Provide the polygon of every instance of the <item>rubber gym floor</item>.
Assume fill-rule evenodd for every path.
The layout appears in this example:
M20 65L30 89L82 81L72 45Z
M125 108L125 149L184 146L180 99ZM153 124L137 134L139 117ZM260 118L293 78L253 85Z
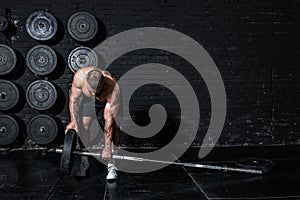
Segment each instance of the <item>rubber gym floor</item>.
M245 157L255 157L273 160L275 164L274 171L268 174L258 175L215 171L174 165L170 165L160 170L147 173L139 173L135 174L131 173L119 172L119 178L114 182L110 183L105 181L106 171L106 166L98 161L94 158L90 158L90 165L88 177L81 179L77 179L74 175L75 167L78 163L78 157L75 158L74 166L71 175L67 176L60 176L59 166L60 162L60 154L50 153L42 155L41 151L16 151L0 157L0 199L4 200L19 199L111 199L211 199L300 199L300 160L299 156L300 150L299 146L280 146L278 147L243 147L215 148L208 156L201 160L197 157L199 149L195 148L189 150L178 160L182 162L205 163L221 165L234 162Z

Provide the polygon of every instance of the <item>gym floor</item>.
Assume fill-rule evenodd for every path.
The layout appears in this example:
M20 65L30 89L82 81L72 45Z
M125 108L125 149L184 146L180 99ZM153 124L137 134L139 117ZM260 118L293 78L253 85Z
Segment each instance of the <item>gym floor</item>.
M0 194L2 200L10 199L300 199L300 160L299 156L300 151L300 147L296 146L281 147L245 147L215 148L205 159L201 160L202 163L221 164L232 162L244 157L251 156L269 159L275 161L275 168L272 173L263 175L218 172L195 168L172 165L160 170L154 172L141 174L132 174L120 172L118 180L112 183L107 183L105 179L106 173L105 165L90 157L91 168L90 166L88 178L78 180L73 174L61 177L59 172L60 154L49 153L43 156L40 151L21 151L13 152L7 155L1 155L0 160ZM188 150L180 159L181 162L200 162L197 155L199 149L194 148ZM78 159L75 159L74 167L75 166Z

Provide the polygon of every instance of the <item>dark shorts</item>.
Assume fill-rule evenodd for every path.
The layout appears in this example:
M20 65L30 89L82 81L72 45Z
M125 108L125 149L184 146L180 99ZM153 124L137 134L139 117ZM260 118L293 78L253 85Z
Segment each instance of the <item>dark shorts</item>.
M96 114L96 116L101 126L104 126L105 121L104 120L104 109L106 104L106 100L105 102L100 102L88 100L84 101L82 101L82 116L85 117L95 117L95 112Z

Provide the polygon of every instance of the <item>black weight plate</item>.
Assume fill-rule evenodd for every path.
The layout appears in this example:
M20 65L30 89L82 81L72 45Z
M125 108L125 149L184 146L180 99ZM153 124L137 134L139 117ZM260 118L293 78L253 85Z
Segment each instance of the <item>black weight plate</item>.
M274 169L275 163L273 161L264 159L256 158L244 158L238 161L237 160L237 165L240 167L248 169L253 169L262 170L264 174L265 173L269 173L273 171Z
M57 56L55 52L51 47L44 45L37 45L30 49L26 56L26 63L29 69L34 73L38 75L47 75L54 71L57 65Z
M49 144L54 141L58 134L59 128L59 126L56 120L51 116L41 114L43 115L38 115L32 118L29 122L27 128L28 135L29 139L30 139L37 144L42 145Z
M0 79L0 110L9 110L15 107L17 104L19 100L20 95L19 91L17 87L13 82L6 80L4 80Z
M8 145L15 141L19 134L19 125L15 118L9 115L0 115L0 145Z
M71 51L71 52L68 57L68 65L71 70L71 71L75 73L78 70L84 67L91 66L97 66L97 56L95 52L91 49L87 47L78 47Z
M0 31L5 31L8 27L8 22L6 18L0 16Z
M57 31L58 25L56 18L50 13L46 11L36 11L31 14L27 19L26 24L26 29L29 35L33 38L37 40L44 41L52 39L55 35Z
M26 94L26 98L29 105L33 108L39 110L46 110L52 107L55 103L57 99L57 93L56 89L53 84L48 81L42 80L37 80L30 84L27 89Z
M61 159L60 167L61 173L62 175L66 175L70 174L71 168L72 163L73 165L73 150L75 149L76 145L76 138L77 134L75 130L71 129L72 130L69 130L65 136L63 148Z
M85 12L78 12L74 14L69 18L67 26L69 34L71 35L71 37L80 42L85 42L89 41L95 37L98 31L98 23L96 19L92 14Z
M0 75L6 75L8 74L16 67L17 59L16 55L13 49L12 50L9 46L2 44L0 44Z

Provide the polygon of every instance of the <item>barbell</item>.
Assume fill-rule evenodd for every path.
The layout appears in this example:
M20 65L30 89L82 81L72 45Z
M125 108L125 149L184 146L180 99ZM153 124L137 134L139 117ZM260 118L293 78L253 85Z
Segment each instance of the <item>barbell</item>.
M112 157L113 159L133 161L140 162L145 162L156 163L169 164L197 168L213 170L228 172L233 172L255 174L265 174L269 173L273 170L274 166L274 162L269 160L254 158L242 159L240 163L237 163L239 167L223 166L214 165L197 163L184 163L180 162L168 161L149 159L139 157L135 157L119 155L114 155L113 153ZM71 165L73 164L73 158L74 154L82 156L91 156L101 158L101 154L99 153L89 152L85 151L75 150L76 142L76 138L77 134L75 130L69 130L65 137L63 148L64 149L58 148L51 149L48 151L62 154L61 158L60 169L62 175L66 175L70 174Z

